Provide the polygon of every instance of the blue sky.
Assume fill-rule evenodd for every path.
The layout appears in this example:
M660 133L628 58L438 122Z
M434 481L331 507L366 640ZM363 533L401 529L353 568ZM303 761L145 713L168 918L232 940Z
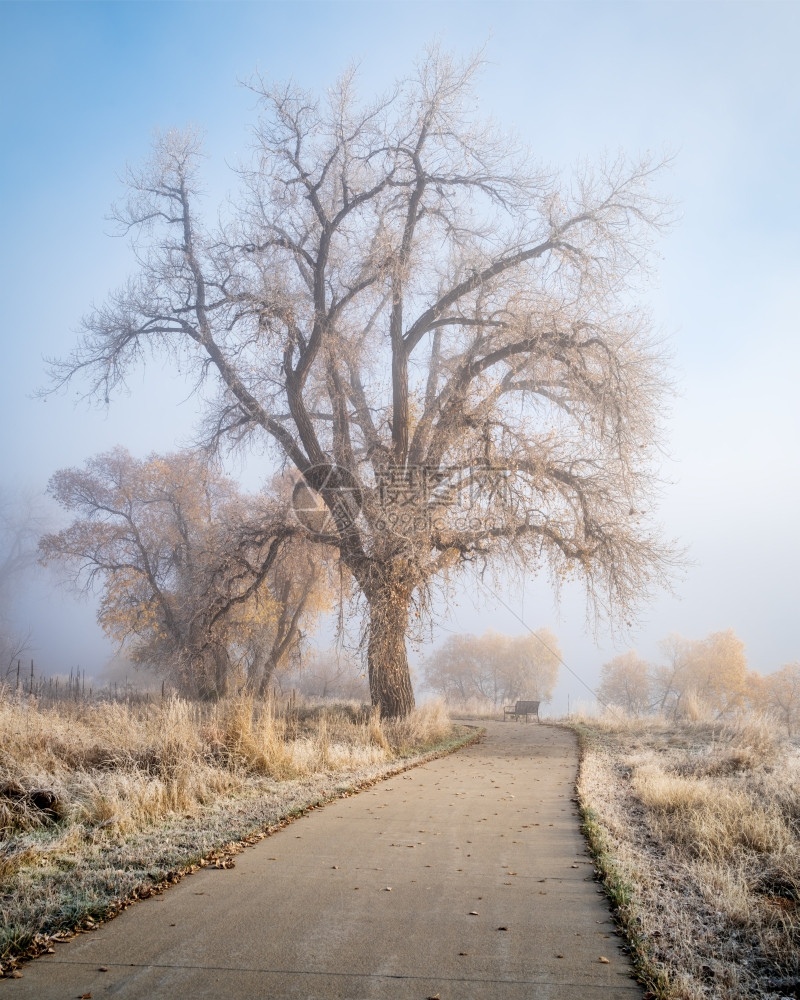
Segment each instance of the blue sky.
M0 3L1 230L3 466L5 483L41 490L52 472L121 442L138 454L175 447L190 437L195 411L185 389L156 363L131 379L130 396L114 400L108 413L74 406L69 396L34 401L29 395L44 379L42 355L67 353L82 313L125 277L132 265L125 242L107 237L109 204L120 195L119 173L145 156L153 129L195 122L207 129L207 198L211 207L233 186L226 165L245 152L254 99L236 83L258 69L266 78L294 78L311 89L325 88L350 61L359 61L363 91L385 90L431 39L460 54L484 46L488 64L478 85L485 110L520 134L542 160L560 169L607 152L673 149L677 157L661 188L678 203L681 220L662 243L659 278L648 296L659 328L671 341L679 393L668 428L669 448L662 516L666 534L688 545L693 564L675 590L648 609L630 642L654 656L658 639L674 630L693 637L731 626L744 638L752 665L767 671L800 656L797 616L799 444L800 188L800 5L792 3L236 3L58 3ZM80 663L98 670L109 649L98 637L91 609L54 594L41 582L20 599L20 614L36 631L39 661L56 671ZM581 599L568 591L558 619L545 584L534 581L504 597L533 627L550 624L561 638L568 663L590 683L614 646L602 635L599 649L584 631ZM477 613L466 595L444 623L448 629L521 628L513 616L487 598ZM563 682L559 697L580 697L576 682Z

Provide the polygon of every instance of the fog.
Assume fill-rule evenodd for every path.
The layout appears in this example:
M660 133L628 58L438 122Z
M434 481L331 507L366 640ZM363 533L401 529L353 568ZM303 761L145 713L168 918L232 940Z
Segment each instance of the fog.
M452 631L554 629L566 662L553 707L589 700L603 660L632 645L646 657L658 657L658 640L675 631L694 638L731 626L745 642L751 667L768 672L800 655L795 622L800 541L796 515L800 470L800 395L797 391L800 242L800 70L796 61L800 7L787 4L442 3L320 4L0 4L2 126L7 152L0 165L3 293L1 392L4 489L9 498L36 497L50 525L61 516L42 496L52 473L120 443L138 457L193 442L198 406L187 385L155 358L105 410L80 403L80 382L66 395L34 398L45 379L44 355L65 355L73 344L81 316L134 270L126 241L109 237L108 207L122 193L118 175L146 154L153 128L197 122L207 130L206 201L211 212L235 184L228 167L244 155L254 99L235 82L255 71L322 90L353 60L359 61L363 93L386 90L431 38L459 54L484 46L487 64L479 85L484 110L521 135L544 162L563 170L580 157L596 160L605 151L673 150L676 158L659 185L678 206L680 221L659 245L662 259L647 302L671 352L676 393L665 421L662 531L687 549L687 567L628 631L588 630L581 589L565 588L559 608L545 579L500 587L499 597L475 581L465 584L449 608L441 607L433 643ZM15 634L31 635L25 654L43 673L68 673L76 665L99 677L115 650L97 627L93 603L74 599L47 571L30 567L16 575L5 605ZM253 489L271 471L262 455L234 467ZM320 647L334 640L330 622L316 637Z

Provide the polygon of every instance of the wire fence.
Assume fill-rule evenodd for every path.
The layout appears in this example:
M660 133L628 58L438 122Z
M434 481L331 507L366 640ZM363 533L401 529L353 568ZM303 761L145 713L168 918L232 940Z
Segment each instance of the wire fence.
M162 681L159 690L137 684L126 677L123 682L115 681L98 685L95 680L79 667L72 667L68 675L47 675L37 670L34 659L24 662L18 658L16 663L9 666L0 685L0 697L15 697L26 696L34 698L40 704L63 702L117 701L131 703L145 703L157 701L177 693L166 681Z

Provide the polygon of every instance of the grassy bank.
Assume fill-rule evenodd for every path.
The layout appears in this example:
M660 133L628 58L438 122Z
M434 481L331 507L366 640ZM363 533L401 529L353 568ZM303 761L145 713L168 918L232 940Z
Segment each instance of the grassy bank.
M583 747L578 789L586 832L620 922L626 930L641 978L652 996L683 1000L800 997L800 747L762 719L671 724L664 721L609 718L576 723Z
M61 703L43 710L33 699L5 697L0 702L0 971L12 974L19 958L49 949L62 936L105 920L133 901L159 890L201 865L231 866L237 850L319 804L469 741L473 731L454 727L439 706L421 708L406 720L379 722L371 712L352 706L303 708L280 714L270 704L238 699L209 706L174 699L157 704Z

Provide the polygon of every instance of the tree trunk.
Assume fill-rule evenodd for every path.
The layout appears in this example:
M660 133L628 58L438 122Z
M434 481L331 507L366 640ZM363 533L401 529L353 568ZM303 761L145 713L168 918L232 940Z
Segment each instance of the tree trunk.
M371 698L373 706L379 707L381 717L393 718L406 716L414 709L415 701L410 675L406 646L406 635L410 595L404 593L402 588L385 587L372 594L369 603L370 613L368 647L368 667Z
M215 675L214 680L215 698L223 698L227 696L228 692L229 671L230 663L228 652L224 646L219 646L214 651L213 662Z
M278 665L277 659L273 649L265 660L259 688L259 697L263 699L268 696L271 681Z

